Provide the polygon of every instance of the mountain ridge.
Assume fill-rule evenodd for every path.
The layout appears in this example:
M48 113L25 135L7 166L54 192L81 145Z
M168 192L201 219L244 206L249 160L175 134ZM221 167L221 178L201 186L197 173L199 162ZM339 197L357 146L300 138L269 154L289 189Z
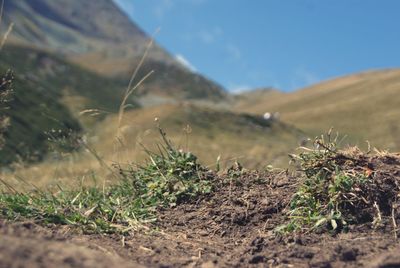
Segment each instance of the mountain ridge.
M88 0L84 1L72 0L5 0L4 17L4 24L14 23L14 29L7 41L11 44L16 44L43 50L64 57L68 60L100 75L129 81L130 75L139 63L149 44L151 38L111 0ZM224 99L227 95L223 87L217 83L197 73L192 72L180 63L162 47L155 42L146 57L142 70L155 70L150 80L144 82L140 95L167 95L170 101L191 98L209 99L213 101ZM140 78L147 74L142 72ZM163 91L159 90L162 85Z
M4 12L4 23L15 23L14 30L11 36L19 39L19 41L37 45L41 48L46 48L67 53L75 53L80 54L103 49L103 45L119 45L124 42L135 40L134 46L125 45L125 49L137 49L137 54L142 54L146 46L150 39L135 23L126 16L113 1L107 0L90 0L82 2L76 1L58 0L54 1L46 0L21 0L17 1L5 1ZM164 55L163 60L167 60L169 55L163 51ZM155 56L154 50L150 57ZM77 49L76 44L82 48ZM94 40L97 44L93 44ZM156 46L156 49L161 49Z

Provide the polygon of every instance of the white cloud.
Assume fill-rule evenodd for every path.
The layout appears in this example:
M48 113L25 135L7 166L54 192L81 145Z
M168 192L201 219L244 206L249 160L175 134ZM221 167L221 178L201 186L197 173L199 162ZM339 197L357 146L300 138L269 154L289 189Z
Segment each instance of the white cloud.
M236 60L240 60L242 58L242 54L239 48L236 46L232 44L228 44L226 47L227 50L231 58L231 59Z
M175 57L176 60L183 66L193 72L197 72L197 71L196 67L189 62L182 54L176 54Z

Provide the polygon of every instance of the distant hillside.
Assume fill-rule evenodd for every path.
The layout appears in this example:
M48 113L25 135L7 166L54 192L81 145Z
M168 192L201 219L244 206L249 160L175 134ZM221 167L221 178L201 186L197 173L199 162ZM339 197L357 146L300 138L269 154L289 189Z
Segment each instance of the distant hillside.
M319 134L333 127L340 132L349 136L348 141L360 144L365 144L365 140L369 140L374 146L396 150L400 150L400 128L399 124L400 112L400 69L393 69L389 70L372 71L336 78L293 93L267 94L263 98L252 99L248 102L238 102L237 110L259 114L266 112L279 112L283 121L288 122L313 135Z
M15 23L9 42L23 44L52 52L84 67L109 77L116 77L126 82L142 56L150 40L148 36L120 10L112 0L9 0L5 0L4 24ZM168 97L168 101L187 98L204 99L214 101L223 99L227 96L222 87L200 75L191 72L178 62L166 51L157 44L155 44L148 55L145 70L154 70L151 80L145 84L141 91L141 95L157 96Z
M257 89L248 91L238 94L235 95L235 103L236 109L242 110L246 110L250 107L248 106L254 106L252 105L258 106L258 105L262 106L266 99L277 98L279 98L285 96L285 94L277 89L271 88L260 88L262 89ZM264 112L262 107L254 107L257 112L264 113L269 111L265 110Z
M117 111L125 88L125 82L102 77L43 51L16 46L6 46L0 53L0 73L4 73L8 69L12 69L15 75L14 88L15 93L10 109L4 111L11 117L11 125L6 135L6 147L0 153L0 163L8 163L15 160L19 156L23 158L30 157L41 158L47 150L47 137L44 133L53 129L67 132L71 130L78 131L82 129L80 122L90 123L94 118L79 117L79 112L85 109L97 109L103 111L103 115ZM129 102L135 106L135 102L132 98Z
M186 103L175 105L165 105L135 110L126 113L122 128L123 138L123 145L116 146L115 139L109 137L115 137L117 126L116 116L109 117L93 131L93 146L106 160L120 162L133 161L140 162L144 157L144 149L137 143L139 142L156 151L155 142L160 140L160 136L155 127L154 119L157 117L160 124L177 146L191 151L197 155L202 162L208 165L214 165L220 154L223 167L231 164L236 160L248 167L264 167L269 164L280 166L287 166L288 160L287 153L297 148L305 137L303 133L294 127L278 121L266 121L260 116L245 114L238 114L233 112L214 109ZM189 134L185 134L185 130L189 125Z

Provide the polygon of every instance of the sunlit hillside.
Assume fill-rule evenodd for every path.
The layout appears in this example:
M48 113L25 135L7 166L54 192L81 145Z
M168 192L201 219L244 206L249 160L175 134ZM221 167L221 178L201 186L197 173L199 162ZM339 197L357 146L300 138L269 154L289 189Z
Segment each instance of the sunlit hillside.
M364 146L367 139L374 146L394 150L400 150L400 131L398 123L400 116L400 70L396 69L389 70L371 71L337 78L291 93L265 92L264 96L254 98L243 96L236 106L237 110L258 114L262 114L266 112L279 112L282 120L295 125L311 135L317 135L333 127L341 133L349 135L347 141Z
M158 123L167 133L178 147L191 151L198 156L200 160L207 165L215 164L219 155L222 162L231 164L236 160L248 166L287 165L287 151L297 146L304 137L301 131L280 121L268 121L259 116L255 116L244 114L239 114L207 108L203 108L189 103L176 105L169 105L128 112L122 125L123 143L118 147L126 153L135 148L134 156L140 154L141 148L136 146L138 141L154 149L154 140L160 140L159 133L155 127ZM116 142L107 138L115 135L116 123L116 116L109 118L95 129L96 136L94 144L97 151L106 156ZM104 129L105 125L110 126Z

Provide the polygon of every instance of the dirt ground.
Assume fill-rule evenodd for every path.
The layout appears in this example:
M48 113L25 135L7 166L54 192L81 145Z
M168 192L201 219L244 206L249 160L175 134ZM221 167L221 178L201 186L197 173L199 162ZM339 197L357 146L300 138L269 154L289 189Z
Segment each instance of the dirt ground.
M335 235L326 233L295 235L284 237L277 236L272 230L287 221L285 210L298 184L297 178L284 172L265 173L252 171L240 174L237 178L225 175L217 179L223 182L219 188L212 194L171 209L163 209L159 211L159 221L152 227L150 233L137 232L125 237L118 235L86 235L65 226L39 226L32 222L10 223L0 220L0 267L229 267L400 267L400 246L391 226L376 231L367 224L351 228L349 232ZM390 173L384 176L400 176L400 163L391 159L378 162L380 170L385 165L390 165Z

